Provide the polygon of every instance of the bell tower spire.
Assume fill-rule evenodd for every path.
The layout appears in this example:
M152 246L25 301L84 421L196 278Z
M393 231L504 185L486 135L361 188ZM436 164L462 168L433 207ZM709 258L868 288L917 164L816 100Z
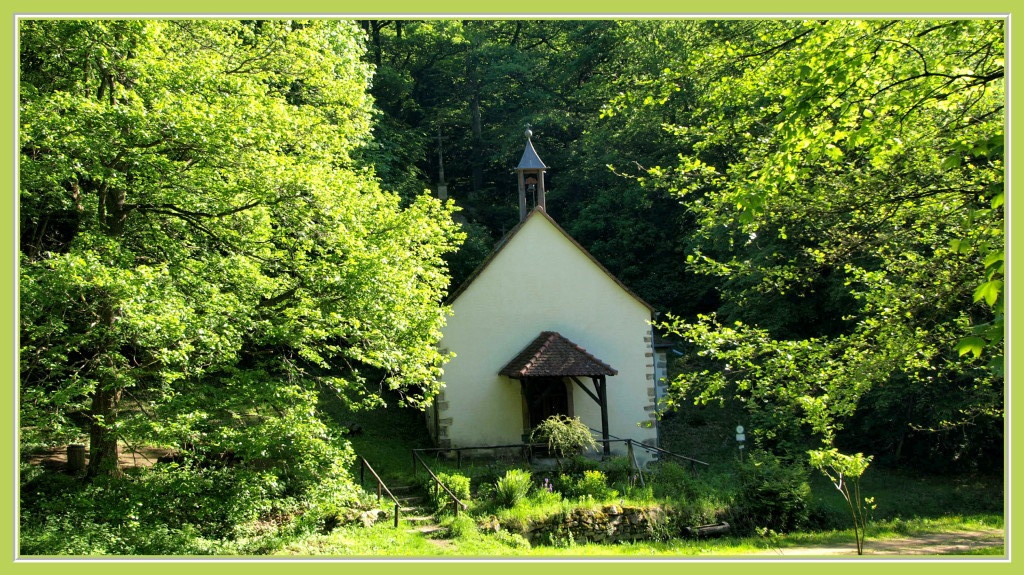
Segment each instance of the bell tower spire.
M528 123L525 132L527 140L522 157L517 167L520 216L520 221L524 220L529 212L529 206L530 200L536 206L546 211L544 174L548 168L539 157L532 143L532 137L533 133Z

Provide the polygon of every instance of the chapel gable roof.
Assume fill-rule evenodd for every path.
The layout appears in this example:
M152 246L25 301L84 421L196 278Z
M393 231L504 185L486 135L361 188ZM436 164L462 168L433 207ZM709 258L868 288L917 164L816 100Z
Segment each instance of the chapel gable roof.
M515 237L527 222L536 217L544 218L564 237L623 290L653 313L655 309L618 279L591 254L559 225L542 208L535 208L531 213L504 236L492 252L447 299L448 304L454 303L489 265L497 256Z
M518 379L526 377L557 377L580 376L591 377L616 375L617 371L606 363L589 353L583 348L556 332L545 330L499 371L500 375Z

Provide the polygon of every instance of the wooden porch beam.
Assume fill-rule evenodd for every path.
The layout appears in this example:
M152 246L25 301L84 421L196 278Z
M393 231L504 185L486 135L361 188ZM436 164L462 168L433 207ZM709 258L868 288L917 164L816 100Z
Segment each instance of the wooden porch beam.
M597 395L585 386L577 377L573 376L569 376L572 381L574 382L585 392L599 405L601 405L601 401L598 395ZM595 385L596 388L596 382Z

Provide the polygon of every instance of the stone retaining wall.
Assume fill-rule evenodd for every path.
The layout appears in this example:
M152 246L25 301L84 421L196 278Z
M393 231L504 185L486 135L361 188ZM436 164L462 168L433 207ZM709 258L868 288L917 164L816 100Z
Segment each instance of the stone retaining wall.
M667 513L659 507L624 507L617 505L607 505L599 509L577 508L565 514L554 515L543 522L531 525L523 535L533 544L543 544L570 539L576 542L608 543L622 541L650 540L667 521Z

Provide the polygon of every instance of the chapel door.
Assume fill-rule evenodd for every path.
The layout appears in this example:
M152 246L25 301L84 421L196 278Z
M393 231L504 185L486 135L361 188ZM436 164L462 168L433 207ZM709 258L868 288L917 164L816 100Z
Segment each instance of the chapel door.
M533 429L538 424L552 415L564 415L569 416L569 405L568 388L564 378L556 377L540 377L523 380L529 420L529 429Z

